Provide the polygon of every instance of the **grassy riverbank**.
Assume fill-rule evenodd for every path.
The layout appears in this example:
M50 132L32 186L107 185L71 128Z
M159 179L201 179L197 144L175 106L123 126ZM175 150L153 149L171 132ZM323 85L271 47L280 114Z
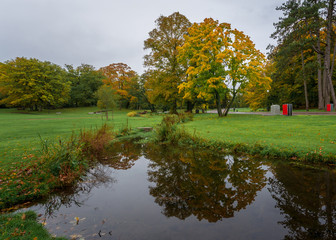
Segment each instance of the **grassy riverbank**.
M237 146L244 145L246 149L255 146L262 147L261 151L265 151L269 151L270 155L282 157L295 157L315 161L309 158L317 157L316 162L327 158L336 159L336 116L300 115L288 117L284 116L241 115L230 115L225 118L219 118L213 115L196 115L193 121L185 124L185 130L191 134L195 134L203 139L220 142L228 146ZM263 153L267 156L267 152Z

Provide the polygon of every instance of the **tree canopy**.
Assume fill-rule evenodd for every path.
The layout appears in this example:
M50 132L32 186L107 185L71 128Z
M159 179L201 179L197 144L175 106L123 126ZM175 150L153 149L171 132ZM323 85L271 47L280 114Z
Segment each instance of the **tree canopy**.
M0 85L1 91L4 96L0 103L2 103L11 106L26 108L37 109L41 110L44 107L59 106L67 102L69 98L70 88L70 82L66 79L64 70L59 66L50 62L45 61L43 62L33 58L29 59L22 57L6 62L0 65Z
M184 41L184 36L191 24L189 20L183 15L178 12L176 12L168 16L160 16L155 22L157 27L149 33L149 38L145 40L143 48L151 51L144 58L144 66L147 67L147 82L144 86L147 88L148 98L152 103L166 103L172 112L176 114L177 102L182 99L178 90L178 86L183 80L185 73L185 66L177 61L178 52L177 48L183 45Z
M264 74L265 57L260 51L256 50L255 46L248 36L236 29L231 29L231 25L227 23L220 23L210 18L206 18L202 23L195 23L189 28L188 33L185 37L185 44L179 48L179 61L188 65L187 73L187 80L179 86L180 91L184 93L184 98L200 98L208 101L212 99L216 101L217 110L219 116L223 116L222 106L223 104L227 107L223 115L227 115L229 109L236 95L239 91L243 91L248 83L253 81L263 85L263 81L270 81ZM225 99L227 93L231 94L231 100L223 103L223 98Z
M138 102L137 94L136 93L138 86L138 77L137 73L130 68L127 64L121 63L114 63L102 68L101 67L99 71L104 75L103 83L108 86L115 90L119 97L119 106L128 108L130 105Z

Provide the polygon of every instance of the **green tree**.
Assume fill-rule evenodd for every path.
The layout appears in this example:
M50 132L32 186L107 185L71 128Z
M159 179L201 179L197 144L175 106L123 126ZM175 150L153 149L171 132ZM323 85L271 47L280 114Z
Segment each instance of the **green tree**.
M104 77L100 72L95 70L93 66L85 64L82 64L76 68L71 65L66 65L67 74L67 78L71 83L71 89L70 96L69 105L77 107L82 106L91 106L97 104L97 98L95 94L99 87L103 84L102 80Z
M272 48L271 56L276 65L274 84L279 86L283 85L283 89L286 89L287 85L291 86L291 92L285 93L280 93L283 95L291 95L290 100L298 105L305 105L294 95L301 95L305 96L304 100L307 110L311 101L321 109L325 108L332 98L333 102L336 101L334 85L336 83L331 79L334 72L334 64L336 52L335 29L334 21L335 15L335 0L308 0L300 1L288 0L276 9L282 11L284 15L275 25L276 30L271 36L278 40L278 46ZM287 71L292 76L285 82L283 76ZM297 87L300 83L303 90ZM278 88L274 92L281 92ZM302 90L304 94L301 94Z
M150 90L150 96L147 98L153 103L164 103L169 106L172 113L177 113L177 103L182 100L181 96L179 93L178 87L185 75L185 66L177 61L177 57L178 53L177 48L183 45L184 41L183 35L187 34L187 30L191 24L187 18L178 12L175 12L167 17L165 16L160 16L155 22L157 27L149 33L149 38L144 43L144 49L150 50L150 53L145 56L144 66L147 67L147 73L148 80L145 86Z
M4 97L0 102L0 104L5 104L9 106L13 106L38 110L43 110L41 108L59 106L64 104L68 101L70 90L70 82L67 81L65 77L65 71L59 66L48 61L43 62L33 58L29 59L22 57L23 58L18 58L6 62L0 66L0 81L1 91Z
M97 105L99 108L104 110L106 114L106 120L108 120L108 111L111 110L112 110L112 119L113 117L113 109L117 106L117 102L119 97L114 89L106 85L103 85L97 90L96 95L98 99Z

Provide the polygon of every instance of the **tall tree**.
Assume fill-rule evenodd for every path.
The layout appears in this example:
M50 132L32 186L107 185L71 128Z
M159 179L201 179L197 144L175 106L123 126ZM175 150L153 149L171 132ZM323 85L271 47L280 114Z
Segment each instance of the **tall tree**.
M121 63L114 63L100 69L100 71L106 78L102 81L107 85L114 89L119 96L119 106L120 108L124 107L128 108L131 103L135 101L136 103L137 98L134 94L135 90L138 86L138 77L137 73L130 68L127 64ZM133 96L132 94L133 91Z
M23 58L18 58L6 62L0 66L0 81L1 91L5 96L0 102L9 106L13 106L41 110L45 107L58 106L67 102L69 97L70 87L70 83L66 79L64 69L57 65L47 61L43 62L33 58L29 59L22 57Z
M312 95L316 91L318 95L318 100L316 103L320 109L325 108L326 104L330 103L330 97L335 102L335 93L333 85L332 77L334 70L334 66L332 58L336 55L331 53L336 51L335 39L334 24L335 0L306 0L302 1L288 0L276 9L283 11L284 17L280 18L278 23L275 24L276 30L272 36L278 40L278 45L275 50L271 55L278 66L276 69L277 71L284 72L293 65L299 64L299 62L294 63L295 59L300 61L301 70L299 74L292 79L297 82L299 78L301 80L305 95L306 109L308 109L308 102L310 98L308 95L309 91ZM313 89L309 89L311 79L318 83L313 85ZM315 73L311 72L309 68L315 65ZM315 58L311 57L315 51ZM282 55L284 57L277 57Z
M113 116L113 110L117 105L117 101L119 97L114 89L109 86L105 85L103 85L97 90L96 94L98 99L97 105L99 108L104 110L106 114L106 120L108 120L108 112L109 110L112 111L112 118Z
M71 88L69 104L76 107L83 106L87 106L96 105L97 101L97 98L95 94L99 87L103 84L102 80L104 76L92 66L87 64L82 64L76 68L71 65L66 65L67 74L67 78L71 83Z
M164 102L168 104L172 113L177 113L177 105L178 101L181 101L181 97L179 93L178 87L185 75L185 66L177 61L177 57L178 53L177 48L183 45L184 41L183 35L187 34L187 30L191 24L187 18L178 12L175 12L167 17L165 16L160 16L155 22L157 27L149 33L149 38L144 43L144 49L151 52L144 57L144 66L147 67L148 77L149 77L147 87L151 92L149 97L152 101L152 103L160 102Z
M179 60L183 63L188 64L187 77L187 81L182 83L179 87L184 94L184 98L188 98L192 95L197 95L197 98L202 98L208 100L215 99L219 117L226 116L238 92L242 92L249 81L254 81L258 80L257 76L262 74L265 58L255 47L250 38L240 31L231 28L230 24L226 23L220 23L210 18L206 18L202 23L192 25L188 31L188 35L185 35L185 43L180 49ZM232 97L226 105L224 113L222 111L223 100L229 91Z

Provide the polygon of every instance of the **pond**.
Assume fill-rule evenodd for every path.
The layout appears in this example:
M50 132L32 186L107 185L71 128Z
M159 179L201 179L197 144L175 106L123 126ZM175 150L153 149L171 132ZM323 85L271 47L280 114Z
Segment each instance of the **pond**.
M38 203L30 208L40 214L40 219L53 235L64 236L75 239L249 239L336 239L336 195L335 174L333 170L321 170L313 168L301 167L281 162L248 159L243 157L229 156L202 150L162 146L152 144L138 145L127 142L114 144L110 155L105 157L89 172L84 181L70 189L56 193L43 202Z

